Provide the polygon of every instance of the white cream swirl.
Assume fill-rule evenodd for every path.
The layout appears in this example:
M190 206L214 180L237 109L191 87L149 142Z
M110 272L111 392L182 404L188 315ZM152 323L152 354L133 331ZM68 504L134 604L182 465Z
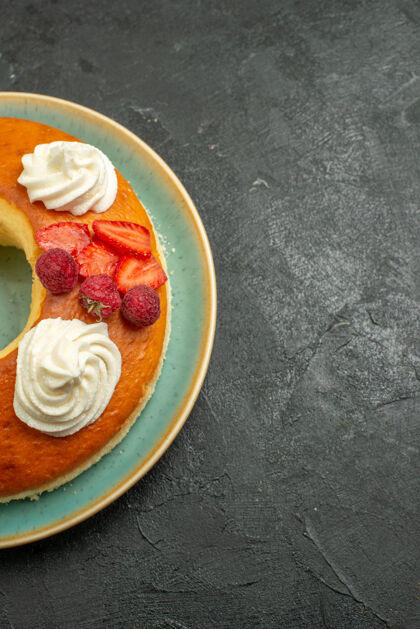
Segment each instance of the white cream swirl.
M89 210L99 213L106 211L114 202L117 192L117 179L114 167L106 155L96 147L79 142L54 141L50 143L37 145L32 154L27 154L22 157L23 170L17 181L27 188L28 195L31 202L42 201L47 209L52 209L58 211L67 211L77 216L84 214Z
M118 348L108 336L108 327L106 323L87 324L77 319L67 320L57 319L43 319L23 337L19 344L14 401L14 409L17 416L29 426L48 434L58 437L70 435L93 422L103 413L111 398L121 373L121 356Z

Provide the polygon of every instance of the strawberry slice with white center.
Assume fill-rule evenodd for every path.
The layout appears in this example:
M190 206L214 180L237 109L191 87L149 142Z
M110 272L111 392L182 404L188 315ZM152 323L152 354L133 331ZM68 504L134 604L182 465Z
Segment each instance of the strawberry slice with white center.
M83 249L76 258L79 268L79 275L85 278L89 277L93 275L106 274L113 277L116 269L119 258L117 254L111 251L99 242L94 241Z
M141 225L134 223L122 221L94 220L92 227L98 239L120 255L126 255L141 258L149 258L151 254L151 244L150 233L148 229Z
M52 224L38 230L35 234L35 238L38 245L45 251L54 248L59 248L64 250L75 258L91 241L88 225L84 223L70 222L61 222Z
M132 288L138 285L146 285L156 290L167 281L167 277L164 271L152 254L147 260L126 256L120 259L115 274L115 281L120 292L125 293Z

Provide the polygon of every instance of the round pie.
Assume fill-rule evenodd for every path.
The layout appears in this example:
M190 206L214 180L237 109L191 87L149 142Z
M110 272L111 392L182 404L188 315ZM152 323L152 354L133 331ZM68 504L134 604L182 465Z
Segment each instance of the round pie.
M125 221L142 225L150 231L152 254L163 268L165 262L149 216L128 182L117 172L118 187L116 197L110 208L98 215L90 210L81 216L47 209L41 201L30 202L26 188L17 182L22 170L22 156L33 152L37 145L59 141L79 141L63 131L32 121L0 117L0 245L22 248L33 271L32 300L30 313L26 326L19 336L0 352L0 502L35 496L46 490L51 490L72 479L96 462L123 438L152 394L164 359L170 329L169 282L157 289L160 299L161 313L159 319L152 325L138 329L126 322L118 309L106 319L109 336L121 353L121 376L106 408L97 420L70 436L56 437L30 427L16 416L14 409L14 397L18 348L19 342L25 334L42 320L60 317L65 320L77 319L88 324L96 322L78 301L79 283L69 294L53 295L45 290L34 272L36 260L42 252L35 241L35 232L43 227L60 222L80 222L91 226L94 220Z

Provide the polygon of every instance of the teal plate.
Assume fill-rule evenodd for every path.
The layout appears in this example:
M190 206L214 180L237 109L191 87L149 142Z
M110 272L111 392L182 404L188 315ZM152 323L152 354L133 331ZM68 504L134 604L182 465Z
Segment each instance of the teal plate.
M203 382L212 350L216 318L216 285L212 255L205 231L196 209L185 189L163 160L145 143L118 123L94 111L70 102L38 94L0 92L0 115L34 120L63 130L99 148L108 155L116 167L131 184L150 214L164 246L172 291L172 329L164 365L154 393L141 415L122 442L95 465L68 484L50 493L43 493L38 501L22 500L0 505L0 548L15 546L37 540L55 534L79 523L105 507L130 488L155 464L174 439L189 415ZM22 252L5 246L0 253L0 340L2 348L22 330L29 314L31 274Z

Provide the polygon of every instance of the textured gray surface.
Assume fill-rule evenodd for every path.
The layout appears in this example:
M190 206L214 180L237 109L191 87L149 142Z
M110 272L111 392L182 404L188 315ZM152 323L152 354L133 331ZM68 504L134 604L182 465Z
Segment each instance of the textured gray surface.
M205 386L182 433L153 471L114 505L71 531L37 544L0 553L0 627L20 629L122 627L203 628L238 627L414 629L420 627L418 525L420 346L419 314L420 98L420 4L414 0L331 1L121 2L3 2L0 26L0 89L47 93L83 103L120 121L154 147L181 178L198 206L213 248L219 287L219 320L214 353Z

